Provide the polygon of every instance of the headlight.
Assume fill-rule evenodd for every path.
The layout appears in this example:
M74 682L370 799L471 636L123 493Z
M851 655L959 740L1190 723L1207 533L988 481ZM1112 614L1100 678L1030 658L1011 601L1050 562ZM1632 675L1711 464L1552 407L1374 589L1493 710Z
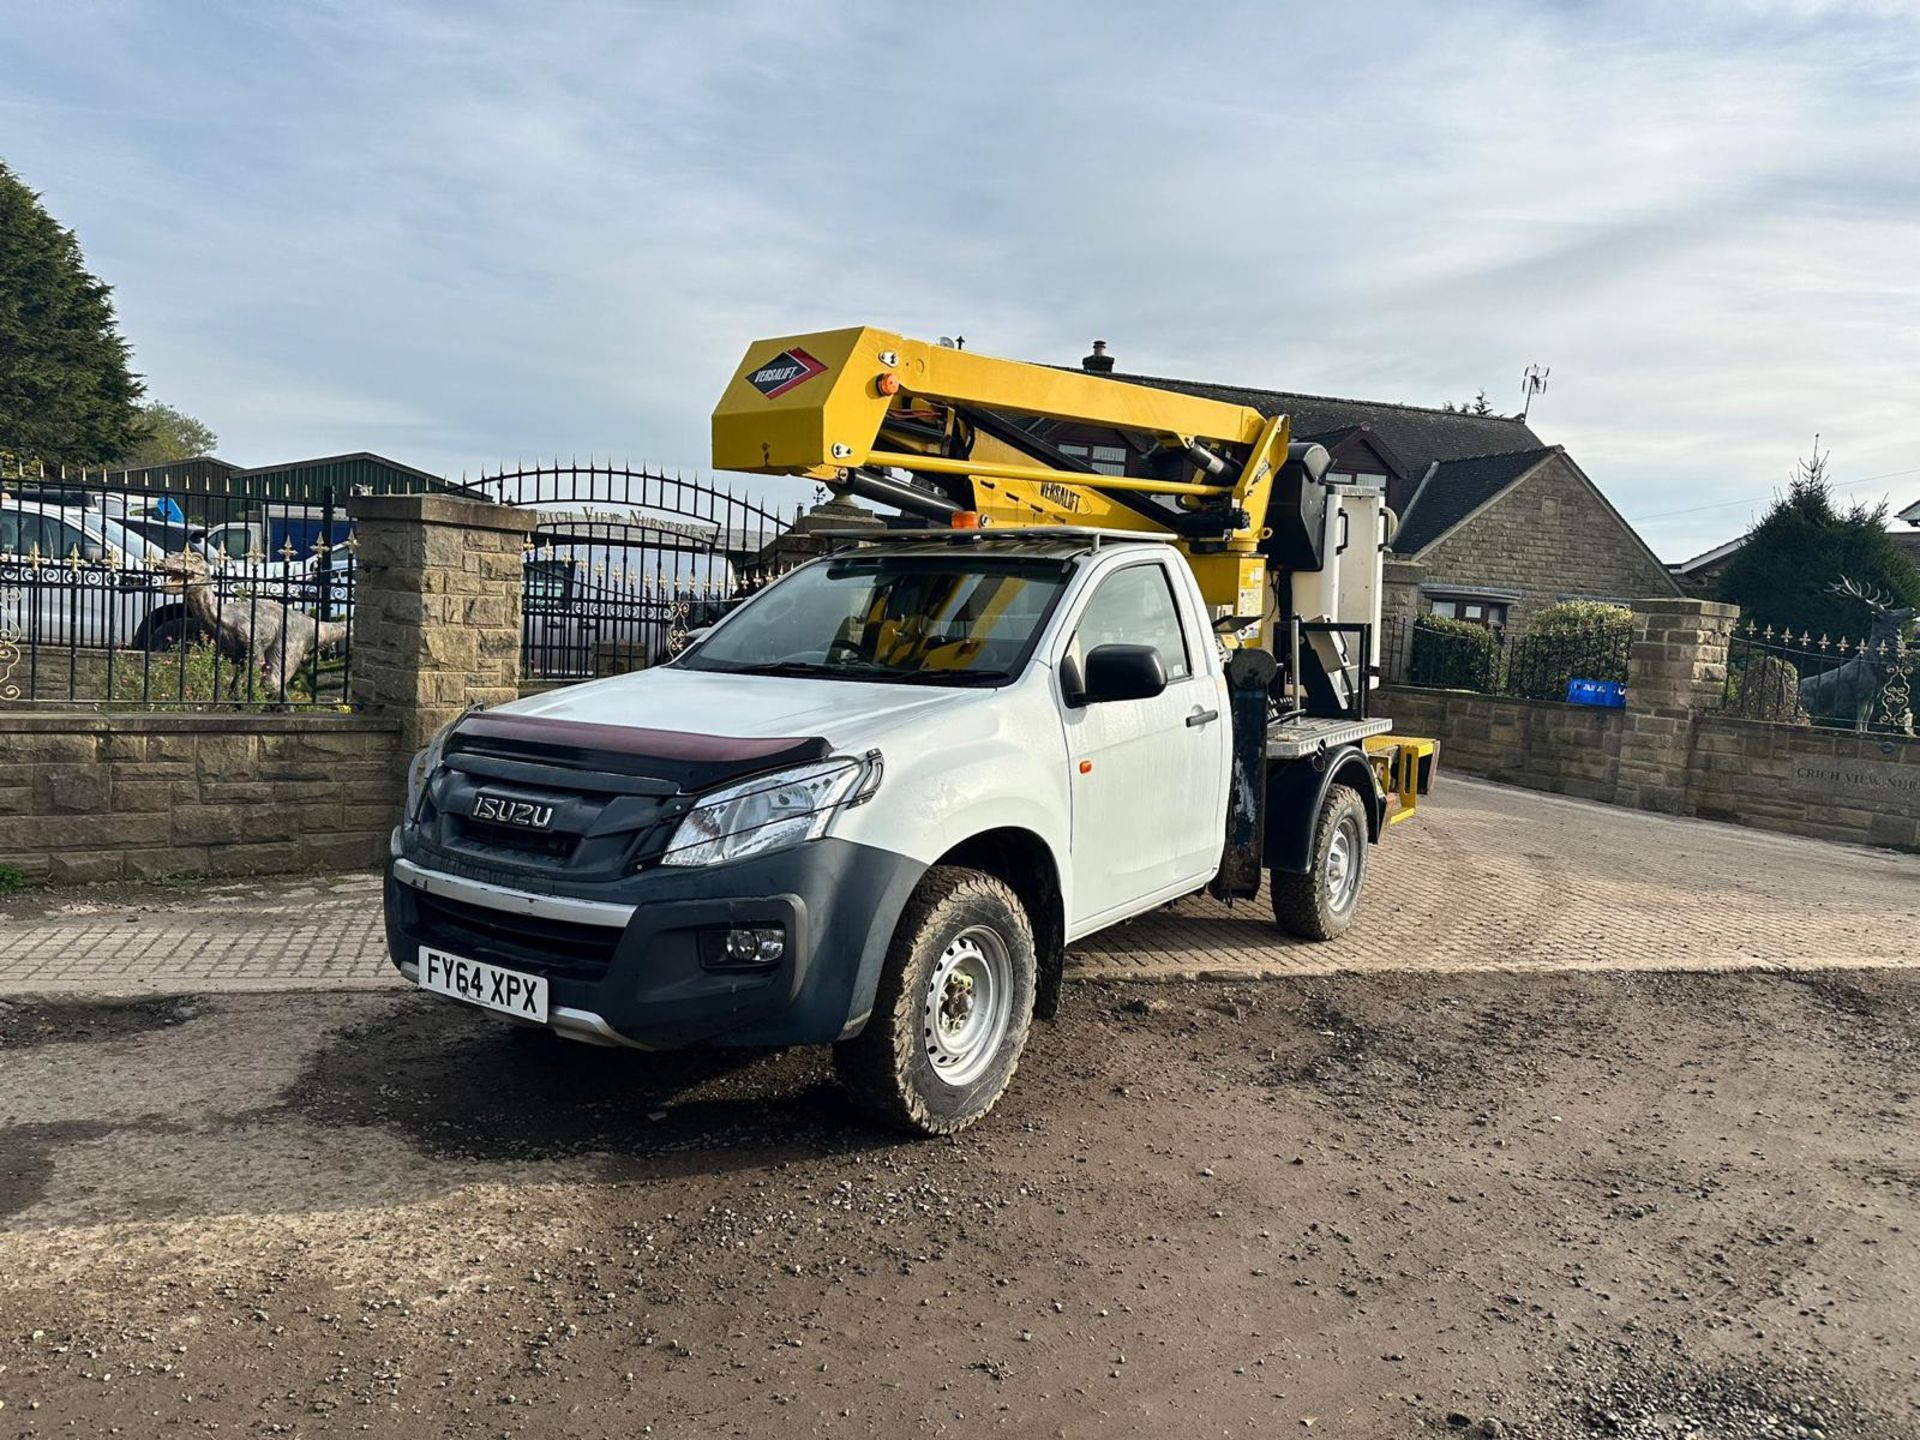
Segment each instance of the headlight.
M682 867L713 864L786 849L822 835L839 809L868 800L881 782L882 766L878 751L862 759L841 758L750 780L708 795L681 821L661 862Z
M428 780L439 766L448 738L457 724L457 720L443 727L410 762L407 778L405 821L410 825L418 819Z

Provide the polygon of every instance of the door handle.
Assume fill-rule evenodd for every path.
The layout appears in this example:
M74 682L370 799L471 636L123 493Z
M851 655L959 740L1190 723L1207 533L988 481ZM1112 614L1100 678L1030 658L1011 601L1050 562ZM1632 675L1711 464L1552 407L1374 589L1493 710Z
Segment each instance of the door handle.
M1194 710L1186 719L1185 723L1188 728L1199 728L1211 723L1218 719L1219 715L1217 710Z

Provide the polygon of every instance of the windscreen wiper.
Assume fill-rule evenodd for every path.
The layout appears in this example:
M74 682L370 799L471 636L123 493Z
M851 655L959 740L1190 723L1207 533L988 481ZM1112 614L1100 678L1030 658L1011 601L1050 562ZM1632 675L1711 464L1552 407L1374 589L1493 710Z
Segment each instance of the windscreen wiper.
M785 660L760 664L729 667L725 673L761 676L779 676L821 678L898 678L903 673L893 668L868 662L848 664Z
M985 671L941 670L928 669L900 674L897 678L898 683L958 686L988 685L1001 683L1009 678L1008 672L999 670Z

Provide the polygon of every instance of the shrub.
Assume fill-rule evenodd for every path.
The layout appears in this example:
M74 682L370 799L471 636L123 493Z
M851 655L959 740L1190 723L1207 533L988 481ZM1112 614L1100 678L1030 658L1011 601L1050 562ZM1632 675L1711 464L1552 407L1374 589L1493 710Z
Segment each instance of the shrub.
M254 675L250 700L246 666L219 655L212 641L197 641L182 647L147 654L139 651L121 651L115 657L109 701L118 704L143 704L264 711L279 705L278 676ZM301 703L311 699L310 682L315 676L311 660L286 678L286 701ZM323 694L340 688L340 663L323 661L318 669Z
M1464 689L1490 694L1497 690L1500 673L1500 640L1489 628L1474 623L1424 613L1415 617L1411 639L1408 675L1410 684L1434 688Z
M1529 634L1563 634L1590 630L1603 631L1630 642L1632 630L1632 612L1628 607L1601 601L1585 600L1569 600L1548 606L1536 613L1529 627Z

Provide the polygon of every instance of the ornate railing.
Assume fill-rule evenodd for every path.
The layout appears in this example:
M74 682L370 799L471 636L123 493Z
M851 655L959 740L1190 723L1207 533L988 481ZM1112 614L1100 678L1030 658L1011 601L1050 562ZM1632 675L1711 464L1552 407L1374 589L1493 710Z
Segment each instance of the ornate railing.
M567 680L622 673L657 663L683 649L689 632L708 624L799 557L781 552L789 520L747 495L700 479L620 465L556 463L489 474L462 487L470 494L530 512L522 598L522 672L532 680Z
M347 704L355 549L345 514L328 495L316 506L263 501L240 485L185 491L17 466L0 477L0 706L65 705L181 709L336 707Z
M1383 630L1382 670L1387 679L1419 687L1469 690L1483 694L1538 700L1617 704L1627 677L1631 632L1625 625L1579 627L1532 633L1519 633L1423 615L1388 623Z
M1730 642L1724 709L1732 715L1769 721L1903 735L1914 735L1913 694L1916 665L1914 646L1901 631L1860 639L1764 626L1748 621L1737 629Z

